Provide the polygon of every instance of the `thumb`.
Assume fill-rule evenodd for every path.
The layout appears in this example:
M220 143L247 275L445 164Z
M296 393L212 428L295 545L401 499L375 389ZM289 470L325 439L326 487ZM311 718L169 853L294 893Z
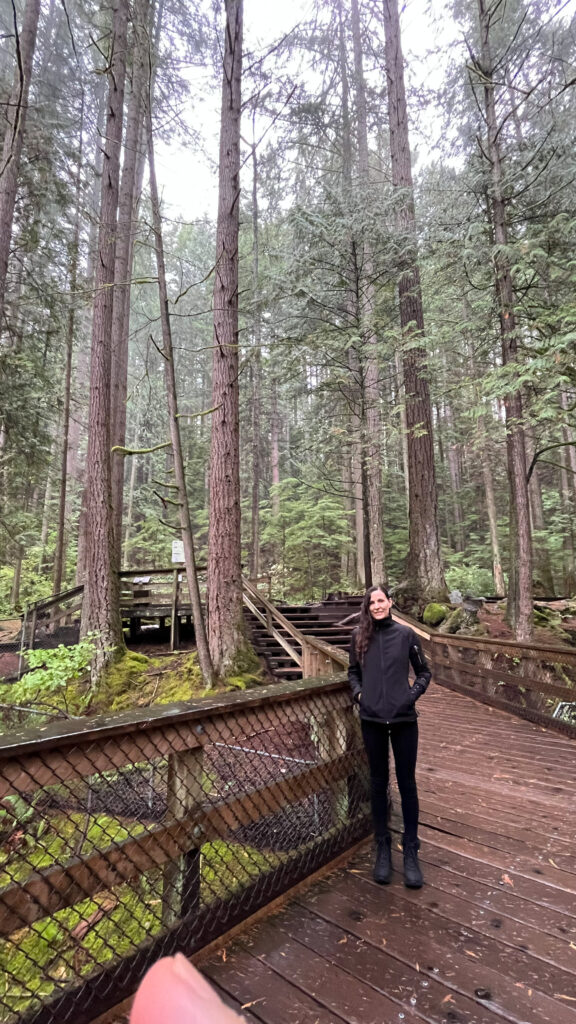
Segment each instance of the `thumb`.
M242 1019L225 1005L209 984L182 953L173 957L163 958L153 965L144 977L136 993L130 1016L130 1024L242 1024Z

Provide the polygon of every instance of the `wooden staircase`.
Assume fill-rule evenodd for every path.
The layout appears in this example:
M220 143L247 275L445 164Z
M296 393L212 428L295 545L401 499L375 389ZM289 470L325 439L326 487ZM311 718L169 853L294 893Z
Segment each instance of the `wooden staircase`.
M336 648L347 657L350 637L355 621L341 623L358 612L362 598L353 596L341 599L330 599L312 605L304 604L293 605L283 604L275 606L282 620L275 622L275 636L270 632L270 621L264 622L246 604L244 611L248 633L257 653L263 660L271 676L278 681L298 680L304 677L302 662L302 638L309 638L314 641L319 641L325 649ZM299 656L300 662L294 658L294 652ZM340 667L344 670L344 661Z

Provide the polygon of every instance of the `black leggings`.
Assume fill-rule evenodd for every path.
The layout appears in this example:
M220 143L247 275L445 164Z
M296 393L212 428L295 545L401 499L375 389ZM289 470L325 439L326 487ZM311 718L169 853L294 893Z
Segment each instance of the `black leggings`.
M392 724L363 719L361 723L363 739L370 769L372 813L376 838L384 837L388 831L389 744L390 739L394 756L396 775L401 798L405 837L409 840L417 838L419 807L415 774L418 744L418 725L417 721Z

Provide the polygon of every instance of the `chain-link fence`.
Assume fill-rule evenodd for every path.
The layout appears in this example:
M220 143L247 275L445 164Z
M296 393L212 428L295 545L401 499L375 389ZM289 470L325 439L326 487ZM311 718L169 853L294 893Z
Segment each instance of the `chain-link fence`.
M131 993L149 965L160 956L179 950L192 954L370 833L366 771L358 725L343 680L276 686L190 705L170 705L158 712L140 711L78 723L54 723L34 733L0 739L0 976L0 1020L42 1024L88 1023Z
M477 637L433 635L423 641L423 646L433 668L434 681L488 704L513 713L536 723L553 727L570 735L576 735L576 652L565 647L538 645L525 646L519 642L493 640Z

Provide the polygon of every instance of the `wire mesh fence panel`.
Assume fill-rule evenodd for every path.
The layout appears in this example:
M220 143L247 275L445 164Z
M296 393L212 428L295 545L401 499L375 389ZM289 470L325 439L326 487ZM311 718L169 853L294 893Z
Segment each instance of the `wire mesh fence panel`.
M358 724L343 680L269 688L190 706L172 704L157 714L142 711L89 722L81 730L76 723L54 723L31 735L0 740L0 971L5 981L0 990L0 1020L57 1024L89 1022L133 991L144 971L160 955L198 950L370 832L366 770Z

